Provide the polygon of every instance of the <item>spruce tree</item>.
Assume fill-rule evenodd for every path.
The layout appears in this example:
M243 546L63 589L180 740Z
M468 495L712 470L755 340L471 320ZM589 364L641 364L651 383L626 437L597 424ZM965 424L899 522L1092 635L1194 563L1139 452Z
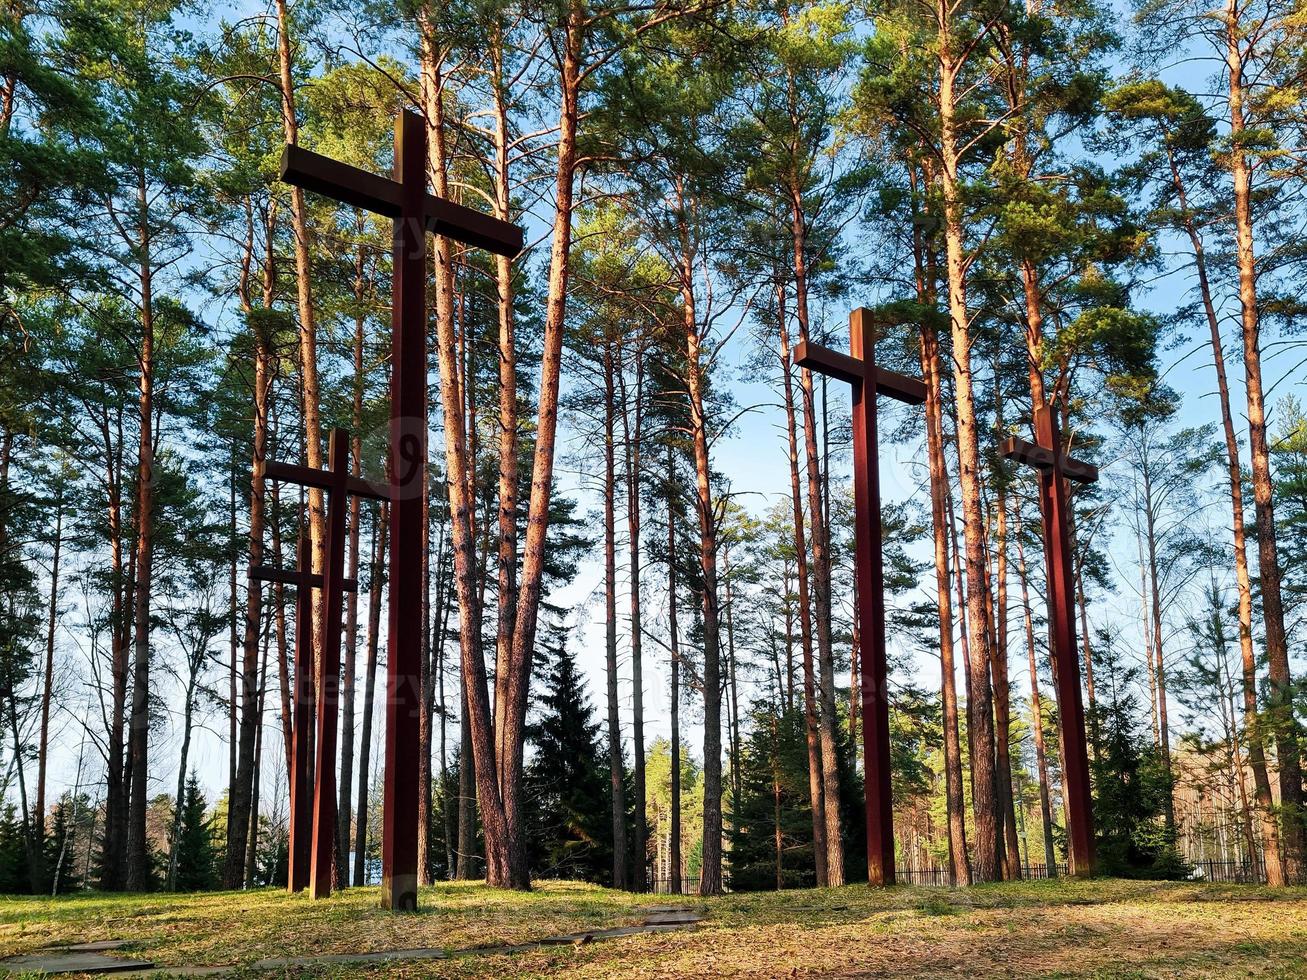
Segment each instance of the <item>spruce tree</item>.
M181 818L178 824L177 868L175 888L180 891L196 891L211 888L216 882L216 865L217 849L214 843L211 823L207 814L207 803L200 788L197 776L193 770L186 784L184 797L181 803Z
M599 726L577 665L560 630L549 630L542 644L550 662L539 702L543 711L528 733L536 752L526 772L526 795L533 818L529 836L531 870L533 875L607 882L611 877L612 827L608 819L610 808L609 768L599 745Z
M1099 641L1103 683L1095 710L1099 743L1091 765L1094 787L1094 822L1098 837L1096 847L1100 873L1115 877L1138 878L1181 878L1186 870L1175 848L1175 830L1167 827L1163 817L1172 792L1172 779L1160 751L1141 728L1141 708L1136 693L1139 669L1124 664L1110 636L1100 634Z

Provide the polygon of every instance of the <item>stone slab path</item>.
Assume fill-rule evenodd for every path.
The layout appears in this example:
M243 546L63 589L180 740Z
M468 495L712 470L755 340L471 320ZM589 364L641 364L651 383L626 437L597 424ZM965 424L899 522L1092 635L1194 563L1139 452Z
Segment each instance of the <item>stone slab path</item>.
M43 949L27 955L11 957L0 962L0 967L15 973L34 973L54 976L81 973L107 974L112 973L137 972L154 968L154 962L145 960L135 960L106 955L106 952L128 945L125 941L104 943L92 943Z
M640 934L676 931L694 928L702 917L695 909L681 906L657 906L649 908L643 924L594 930L546 938L528 943L474 947L452 951L436 948L419 948L353 953L262 959L246 969L277 970L349 964L364 965L391 962L410 962L457 957L503 955L570 945L575 946ZM108 955L129 945L127 939L47 948L31 954L0 960L1 970L52 975L69 974L111 974L136 977L183 976L217 976L235 969L232 965L209 966L158 967L151 961L126 959Z

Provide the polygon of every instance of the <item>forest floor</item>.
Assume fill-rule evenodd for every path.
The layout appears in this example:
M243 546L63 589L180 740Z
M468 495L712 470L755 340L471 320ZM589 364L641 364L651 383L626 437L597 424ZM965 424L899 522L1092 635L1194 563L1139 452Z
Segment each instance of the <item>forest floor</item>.
M477 884L450 883L423 890L417 915L390 915L377 908L378 889L351 889L319 903L274 890L186 895L80 895L56 899L0 898L0 958L54 945L107 940L129 940L123 953L177 968L228 965L237 976L492 978L498 980L555 977L613 980L617 978L986 976L1117 977L1307 976L1307 889L1270 890L1254 886L1100 880L1008 883L961 890L915 887L878 891L857 884L838 889L736 894L712 900L621 893L579 883L542 882L528 895L493 891ZM640 924L654 908L671 904L693 910L704 918L688 929L498 952L471 948L530 943L551 937ZM418 949L446 950L451 957L369 964L307 963L256 971L249 966L260 959Z

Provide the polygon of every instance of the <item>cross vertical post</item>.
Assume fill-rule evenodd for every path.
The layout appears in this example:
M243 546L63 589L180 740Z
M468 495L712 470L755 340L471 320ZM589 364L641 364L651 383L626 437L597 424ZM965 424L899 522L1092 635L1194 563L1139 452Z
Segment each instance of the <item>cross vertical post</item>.
M310 794L309 773L310 748L309 727L315 708L315 690L312 673L315 645L313 635L312 590L308 583L300 581L296 592L295 623L296 628L292 730L292 771L290 781L290 846L288 876L288 890L294 894L308 887L311 857L312 798ZM297 567L303 575L311 570L310 544L307 534L300 532L297 550Z
M872 884L894 884L895 876L889 725L883 559L881 534L882 522L879 473L876 387L874 379L853 386L852 412L856 573L858 589L857 610L862 642L861 692L864 738L864 771L867 784L878 791L864 793L869 877ZM858 309L850 317L850 354L875 371L874 330L865 310Z
M422 586L421 568L426 536L421 505L426 478L427 380L426 331L426 233L424 213L426 194L427 152L425 120L412 112L403 112L396 123L394 177L401 188L400 211L394 223L390 461L393 497L390 526L392 563L388 609L388 656L383 798L382 907L398 912L417 909L419 788L416 761L410 755L418 746L421 699Z
M396 121L394 179L359 169L290 144L284 148L280 171L285 182L394 220L392 295L392 350L390 435L391 569L388 608L388 642L385 771L383 779L382 907L400 912L417 909L419 768L408 757L418 743L421 700L422 560L427 543L421 504L426 476L427 402L425 268L427 232L511 258L524 249L524 229L427 192L426 119L405 109Z
M893 824L883 559L876 400L879 392L915 405L925 401L925 387L919 380L877 367L875 360L876 325L872 313L863 307L850 313L850 356L804 341L795 348L795 364L851 383L853 396L853 425L857 620L861 640L860 677L865 783L865 810L869 883L875 886L895 884L895 852Z
M336 837L336 754L338 735L341 627L346 519L348 505L347 482L349 474L349 440L346 430L336 428L331 435L329 462L329 493L323 576L323 601L322 632L317 671L318 705L315 744L312 861L310 875L310 890L313 898L323 898L331 893L333 881L333 860Z
M1059 428L1050 404L1037 406L1034 413L1035 444L1013 436L1000 446L1000 454L1038 469L1052 654L1059 709L1060 736L1066 763L1064 777L1068 822L1068 852L1071 874L1084 878L1094 874L1095 854L1091 786L1074 616L1074 580L1071 555L1068 479L1086 483L1098 480L1097 468L1064 455Z

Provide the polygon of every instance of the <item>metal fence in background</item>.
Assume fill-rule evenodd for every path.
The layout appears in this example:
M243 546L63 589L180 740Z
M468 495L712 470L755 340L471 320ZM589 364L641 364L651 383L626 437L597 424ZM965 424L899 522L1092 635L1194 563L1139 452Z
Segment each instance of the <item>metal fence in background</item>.
M928 886L950 886L954 883L948 869L940 868L930 869L908 868L896 868L896 877L899 883ZM1042 880L1050 877L1049 870L1045 864L1033 864L1022 867L1022 878L1028 880ZM1066 876L1069 868L1065 862L1054 866L1054 877Z
M1253 884L1265 883L1261 868L1244 862L1232 861L1198 860L1191 862L1193 870L1189 877L1193 880L1220 883Z
M1217 883L1248 884L1264 883L1260 867L1237 861L1198 860L1189 862L1192 868L1189 880ZM949 887L954 883L948 868L916 868L898 867L895 872L898 883L906 885ZM1053 877L1065 877L1069 875L1068 863L1062 862L1054 865L1052 875L1048 866L1042 863L1026 865L1021 868L1023 880L1044 880ZM648 879L649 890L656 894L672 894L670 877ZM679 895L697 896L699 892L699 881L697 877L687 876L681 880ZM369 882L379 878L379 862L370 861L367 866Z
M680 891L676 894L695 896L699 895L699 881L697 877L692 878L688 877L682 879L680 883ZM650 881L650 891L656 894L672 894L670 878L655 878Z

